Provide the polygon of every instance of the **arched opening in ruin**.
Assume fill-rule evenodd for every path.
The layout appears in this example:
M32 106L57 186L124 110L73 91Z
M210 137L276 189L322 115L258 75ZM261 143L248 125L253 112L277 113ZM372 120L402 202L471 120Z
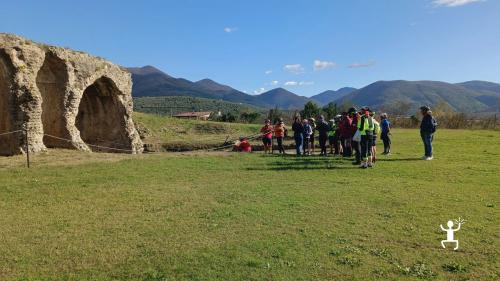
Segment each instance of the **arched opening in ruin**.
M0 155L6 156L16 154L19 150L18 146L20 137L18 133L12 134L6 134L6 133L20 129L14 127L14 117L17 113L16 106L16 100L15 95L12 91L12 84L14 69L9 56L5 51L0 49Z
M81 139L87 144L122 149L130 149L130 144L127 136L125 119L126 109L118 97L122 94L113 81L106 77L101 77L91 85L85 89L79 106L79 110L76 119L76 126L80 132ZM119 151L91 146L90 147L93 151L97 151L118 152Z
M42 112L41 116L44 134L43 141L46 147L71 147L71 143L50 136L54 136L60 138L69 139L69 133L66 124L66 118L64 118L65 106L65 97L68 80L68 76L66 64L62 60L52 53L48 52L41 68L37 73L36 82L38 88L41 94L42 100Z

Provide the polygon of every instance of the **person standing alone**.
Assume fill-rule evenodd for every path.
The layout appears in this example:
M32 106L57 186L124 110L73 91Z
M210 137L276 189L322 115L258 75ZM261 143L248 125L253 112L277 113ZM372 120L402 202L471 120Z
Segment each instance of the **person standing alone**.
M384 146L384 150L383 155L387 155L391 153L391 137L390 139L391 131L391 125L388 119L388 117L387 113L383 113L381 116L381 138L383 142Z
M433 116L429 106L421 106L420 110L423 117L420 127L420 132L422 140L424 144L425 155L421 158L424 160L433 160L433 144L434 134L437 128L437 122Z

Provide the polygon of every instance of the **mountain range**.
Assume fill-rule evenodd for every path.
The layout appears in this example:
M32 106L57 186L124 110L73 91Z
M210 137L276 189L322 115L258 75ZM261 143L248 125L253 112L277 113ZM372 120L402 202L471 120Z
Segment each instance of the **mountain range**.
M454 110L460 112L500 112L500 84L482 81L471 81L457 84L435 81L406 81L402 80L390 81L378 81L360 89L348 87L342 88L336 91L330 90L308 98L291 92L280 87L258 95L250 95L235 89L229 86L220 84L210 79L205 79L195 82L180 78L174 78L152 66L147 66L139 68L127 68L132 75L133 83L133 97L186 96L213 99L262 107L271 108L276 106L282 109L295 109L302 108L306 102L312 101L320 105L325 105L330 102L364 105L379 109L389 109L401 103L409 104L412 113L419 105L435 105L441 103L445 103Z

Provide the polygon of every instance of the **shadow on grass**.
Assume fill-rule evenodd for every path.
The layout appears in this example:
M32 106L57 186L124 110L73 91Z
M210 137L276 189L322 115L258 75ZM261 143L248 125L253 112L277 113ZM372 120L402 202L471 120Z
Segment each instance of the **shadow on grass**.
M264 157L274 158L272 159L276 160L268 164L263 167L253 167L246 169L251 171L264 170L273 170L277 171L296 170L333 170L356 169L359 167L357 166L352 166L350 161L346 161L347 159L336 158L332 157L316 156L307 156L285 155L268 155Z
M377 158L377 163L378 161L382 162L386 162L384 161L391 162L408 161L422 161L422 159L420 158Z

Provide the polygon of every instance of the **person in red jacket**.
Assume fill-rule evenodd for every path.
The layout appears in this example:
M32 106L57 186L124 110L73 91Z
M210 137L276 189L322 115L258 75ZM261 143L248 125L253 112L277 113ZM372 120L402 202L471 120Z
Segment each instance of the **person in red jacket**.
M262 140L264 147L264 154L271 153L272 147L272 141L274 128L271 124L271 121L266 119L265 124L261 129L260 131L262 135Z
M349 116L347 112L343 112L341 118L339 126L341 143L344 148L343 153L343 157L351 157L352 155L351 139L350 134L350 130L352 122L352 120Z
M252 147L247 139L242 137L243 138L240 138L239 142L236 143L234 147L234 151L241 152L248 152L246 153L252 152Z

